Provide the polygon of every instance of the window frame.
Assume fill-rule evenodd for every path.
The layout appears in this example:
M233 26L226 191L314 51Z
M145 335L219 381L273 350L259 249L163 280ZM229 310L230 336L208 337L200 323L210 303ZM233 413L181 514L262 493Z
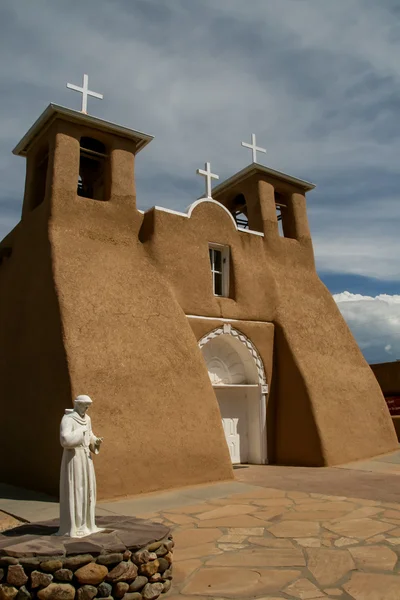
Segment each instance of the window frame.
M79 166L79 172L77 186L77 196L81 198L103 202L108 200L106 192L107 162L109 158L106 144L100 138L89 136L81 136L80 141ZM101 183L100 189L103 191L99 195L97 187L96 193L88 194L85 191L85 181L84 172L90 163L99 165L99 175L94 182L97 186ZM89 146L94 146L94 148Z
M209 256L212 279L213 294L217 297L229 297L229 285L230 263L230 247L226 245L215 243L209 243L208 247L209 249ZM221 253L221 271L215 269L215 258L212 262L211 258L213 250ZM221 274L221 283L222 293L218 295L215 290L216 286L216 275Z

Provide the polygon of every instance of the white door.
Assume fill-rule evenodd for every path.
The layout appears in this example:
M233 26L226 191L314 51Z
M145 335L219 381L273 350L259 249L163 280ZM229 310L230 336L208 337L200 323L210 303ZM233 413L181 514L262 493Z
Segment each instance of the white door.
M232 464L238 464L241 462L240 451L240 437L237 430L238 420L237 418L231 418L227 417L222 419L223 427L231 458Z
M214 388L218 399L224 431L231 458L233 464L248 463L248 430L247 407L246 395L243 388L236 388L222 387L220 388Z

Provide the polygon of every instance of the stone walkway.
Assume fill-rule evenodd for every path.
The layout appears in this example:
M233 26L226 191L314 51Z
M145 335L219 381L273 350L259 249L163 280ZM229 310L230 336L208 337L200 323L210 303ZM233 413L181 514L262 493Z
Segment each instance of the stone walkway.
M135 512L138 516L166 524L172 529L175 541L173 589L168 595L169 600L220 600L232 598L265 600L292 599L309 600L322 598L334 600L400 600L400 463L394 455L390 460L379 458L365 466L360 463L339 468L311 469L285 467L251 466L235 470L236 482L191 488L101 504L101 510L118 514ZM380 464L391 464L391 472L382 473ZM146 504L153 512L142 511ZM14 515L18 516L18 508L15 504Z
M377 501L267 488L261 488L253 491L178 509L144 515L168 525L173 529L176 546L174 554L174 586L170 600L194 600L202 598L236 598L303 599L326 598L346 600L400 600L400 578L398 561L400 554L400 503L385 503Z

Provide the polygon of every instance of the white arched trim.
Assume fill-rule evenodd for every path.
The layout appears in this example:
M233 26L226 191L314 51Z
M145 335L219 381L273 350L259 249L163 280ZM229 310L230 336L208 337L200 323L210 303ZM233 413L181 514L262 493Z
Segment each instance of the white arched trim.
M236 222L232 214L231 213L224 205L217 201L211 198L202 198L195 201L195 202L190 205L187 211L188 217L190 218L194 209L199 205L203 203L210 203L216 205L224 210L229 216L236 230L238 229Z
M235 329L228 323L227 323L220 327L215 329L199 340L199 347L201 348L207 344L211 340L220 335L231 335L239 341L245 346L252 356L256 366L258 375L258 381L261 386L266 386L267 384L264 366L261 358L257 350L254 345L247 336Z
M171 209L165 207L155 206L151 208L146 211L139 210L140 213L145 214L153 210L167 213L179 216L185 218L190 218L194 209L201 203L206 202L210 202L216 204L225 211L226 211L231 219L236 230L243 233L264 237L264 233L262 232L242 228L238 227L235 220L233 216L230 212L224 205L217 201L212 199L207 198L203 198L198 200L193 203L187 208L187 212L182 212Z
M248 441L248 453L244 450L245 461L255 464L268 464L267 454L266 399L268 388L263 362L256 348L247 336L232 327L230 323L225 323L200 339L198 343L206 362L209 375L220 408L223 427L233 463L238 462L242 459L240 452L240 434L234 424L235 420L227 407L232 399L238 400L237 394L229 391L234 389L237 383L236 392L242 387L247 389L257 387L256 395L245 392L242 400L246 403L248 435L243 439ZM225 344L234 352L223 353ZM212 346L215 351L221 350L221 355L213 356ZM207 357L207 343L211 351ZM256 386L252 385L257 381Z

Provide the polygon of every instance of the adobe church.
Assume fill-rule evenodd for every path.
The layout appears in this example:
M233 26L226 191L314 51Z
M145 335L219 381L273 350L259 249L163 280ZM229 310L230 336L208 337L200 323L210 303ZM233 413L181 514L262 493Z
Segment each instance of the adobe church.
M211 190L212 173L206 164L207 193L184 213L156 206L144 212L137 209L134 171L136 155L152 141L151 136L51 103L13 150L16 155L26 157L27 169L21 220L0 244L0 386L2 402L0 448L0 481L57 495L60 464L59 421L77 394L89 394L94 401L90 413L96 432L106 440L96 462L99 499L232 479L234 463L329 466L394 451L399 445L382 392L331 296L316 272L305 197L314 185L254 162Z

